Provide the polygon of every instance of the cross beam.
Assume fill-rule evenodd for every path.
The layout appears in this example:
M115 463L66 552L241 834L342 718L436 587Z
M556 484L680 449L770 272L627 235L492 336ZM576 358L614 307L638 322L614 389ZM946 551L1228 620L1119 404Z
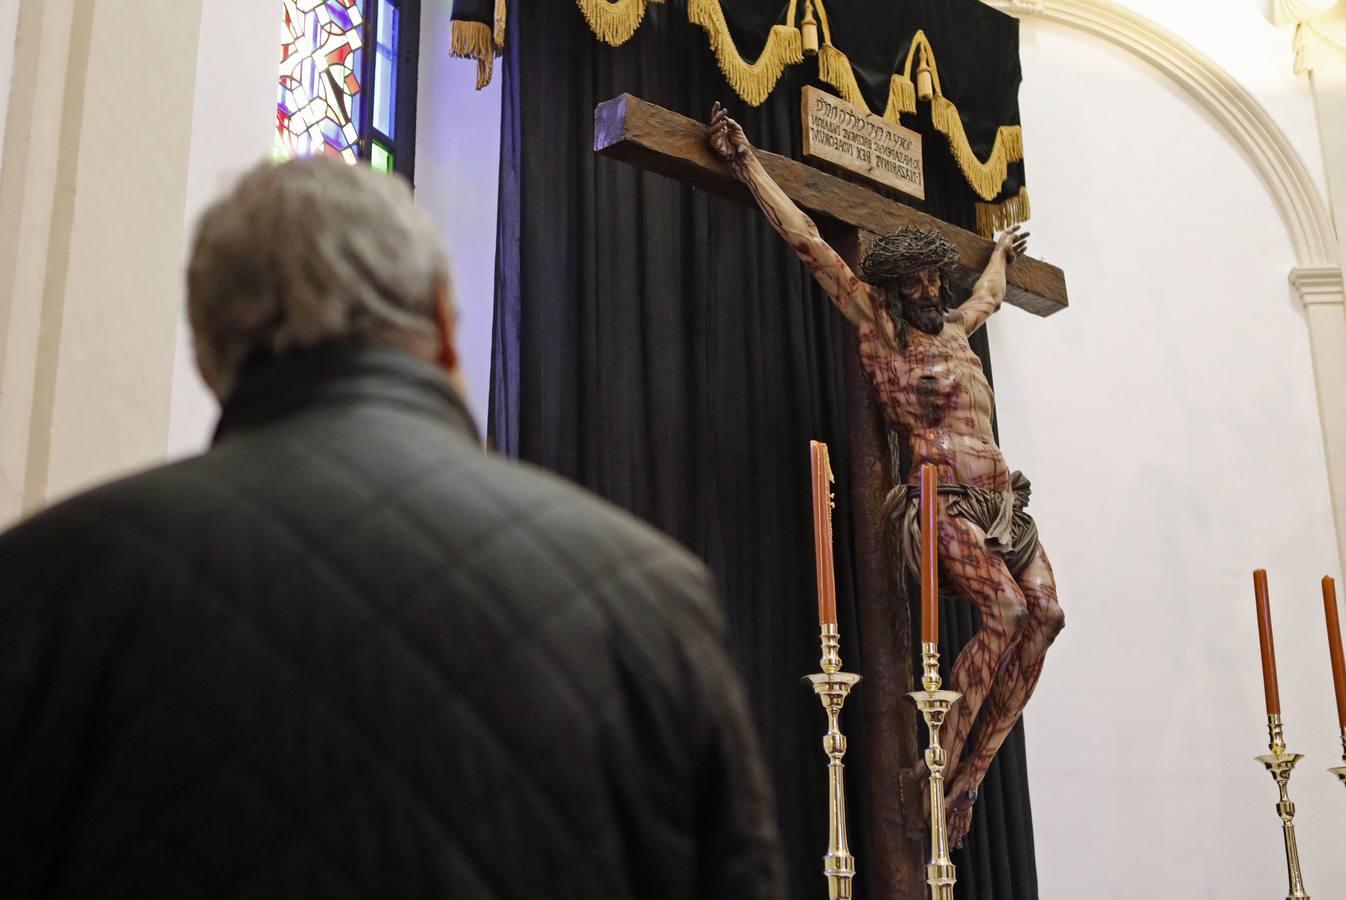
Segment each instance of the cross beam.
M752 204L751 195L707 146L708 125L625 93L595 107L595 152L660 173L731 199ZM782 156L757 149L759 162L792 200L811 214L879 235L912 225L938 230L953 243L960 253L958 280L970 286L987 264L994 246L993 242L888 198L862 186ZM1006 302L1043 317L1068 306L1064 273L1054 265L1023 256L1008 270Z

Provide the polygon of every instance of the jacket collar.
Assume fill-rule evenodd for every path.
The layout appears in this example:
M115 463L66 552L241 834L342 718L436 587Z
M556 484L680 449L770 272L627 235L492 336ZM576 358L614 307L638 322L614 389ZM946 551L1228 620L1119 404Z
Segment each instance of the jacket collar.
M439 368L408 353L389 348L345 345L326 345L320 347L253 359L242 365L235 388L224 404L212 443L216 443L253 427L318 406L359 402L369 402L407 407L442 422L448 430L480 443L478 428L460 395Z

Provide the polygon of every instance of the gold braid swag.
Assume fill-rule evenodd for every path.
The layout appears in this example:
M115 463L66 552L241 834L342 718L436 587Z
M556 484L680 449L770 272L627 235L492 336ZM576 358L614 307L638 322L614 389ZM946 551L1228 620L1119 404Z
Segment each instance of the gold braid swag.
M892 75L883 118L900 125L900 115L916 113L918 100L931 103L932 125L945 137L956 162L969 185L983 201L976 204L977 231L986 237L1029 218L1032 213L1027 188L998 203L993 202L1004 186L1010 164L1024 159L1021 126L1000 126L988 158L980 160L969 141L957 106L944 95L933 48L923 31L918 31L912 40L902 73ZM804 62L803 40L797 23L800 0L790 0L784 23L772 26L760 55L752 62L744 58L731 36L720 0L687 0L688 20L704 30L719 67L731 87L749 105L758 106L770 95L787 67ZM478 60L477 90L491 81L493 60L503 49L506 26L506 0L496 0L493 28L481 22L453 21L451 55ZM621 46L639 30L650 5L665 0L575 0L595 37L611 46ZM861 91L848 56L834 45L824 0L803 0L805 20L816 10L823 40L818 50L819 77L848 102L873 114Z

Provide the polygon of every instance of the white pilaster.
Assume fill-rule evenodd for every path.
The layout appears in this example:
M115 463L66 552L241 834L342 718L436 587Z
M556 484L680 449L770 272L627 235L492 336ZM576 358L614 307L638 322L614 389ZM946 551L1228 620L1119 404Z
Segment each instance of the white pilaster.
M1341 267L1302 267L1292 270L1290 279L1304 306L1309 335L1317 393L1317 399L1325 450L1340 564L1346 572L1346 294L1343 290L1343 276Z
M97 3L92 0L21 0L0 184L0 525L74 490L163 458L177 310L182 294L178 265L184 238L184 203L202 0L147 0L132 4Z

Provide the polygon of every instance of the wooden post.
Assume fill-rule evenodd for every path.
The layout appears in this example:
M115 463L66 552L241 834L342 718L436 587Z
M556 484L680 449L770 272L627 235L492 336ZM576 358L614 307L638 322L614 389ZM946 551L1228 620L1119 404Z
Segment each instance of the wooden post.
M915 765L918 758L916 710L904 697L915 688L911 659L913 643L910 607L901 583L894 577L882 507L887 494L895 482L886 426L860 362L856 329L846 328L844 340L844 380L850 452L848 462L851 487L847 505L852 521L860 645L867 688L860 692L864 719L865 782L869 819L861 825L868 831L871 858L858 860L859 867L867 867L874 900L917 900L924 896L924 854L921 838L910 838L900 799L901 770ZM853 268L859 263L859 231L847 227L828 234L829 242Z

